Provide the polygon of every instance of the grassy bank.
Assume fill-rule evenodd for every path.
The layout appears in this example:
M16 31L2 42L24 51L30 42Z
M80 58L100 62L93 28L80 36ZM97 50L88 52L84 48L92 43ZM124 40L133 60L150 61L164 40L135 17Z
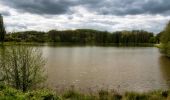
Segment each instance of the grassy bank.
M83 94L79 92L72 90L66 91L62 94L58 95L53 91L53 92L47 89L43 89L39 90L31 91L24 93L20 91L15 89L8 86L2 85L0 85L0 100L170 100L170 90L166 91L160 91L162 90L145 93L127 92L123 94L119 94L115 92L110 92L102 90L98 91L98 93L96 94Z

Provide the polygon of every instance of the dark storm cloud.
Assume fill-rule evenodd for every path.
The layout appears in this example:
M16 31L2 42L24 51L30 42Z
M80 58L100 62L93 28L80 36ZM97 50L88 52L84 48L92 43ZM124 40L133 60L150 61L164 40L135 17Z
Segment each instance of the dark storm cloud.
M39 14L64 14L69 13L70 15L70 8L76 6L80 6L84 7L90 11L97 12L95 13L101 14L108 15L106 14L117 15L128 15L147 14L165 14L170 12L170 0L0 0L2 3L9 6L19 10L21 11ZM74 13L73 11L72 13Z
M97 5L96 6L88 5L87 9L88 7L90 10L94 10L100 14L104 14L105 15L109 14L114 15L130 15L147 14L166 14L170 12L170 0L107 0L104 2L104 0L103 1L103 2L97 3Z
M69 7L74 5L74 2L72 2L64 0L0 0L3 4L16 9L20 11L28 12L32 13L41 14L62 14L67 12L69 8Z

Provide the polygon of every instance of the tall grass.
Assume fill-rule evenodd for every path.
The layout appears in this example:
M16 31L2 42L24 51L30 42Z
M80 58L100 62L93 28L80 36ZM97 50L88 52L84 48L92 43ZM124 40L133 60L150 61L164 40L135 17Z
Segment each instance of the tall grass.
M62 94L57 94L53 91L48 89L43 89L39 90L29 91L25 93L22 93L24 92L12 88L8 86L0 84L0 100L170 100L170 90L165 91L161 90L153 91L145 93L129 92L125 92L127 93L120 94L114 91L99 90L97 93L98 94L93 94L89 93L85 94L79 92L73 89L66 91Z

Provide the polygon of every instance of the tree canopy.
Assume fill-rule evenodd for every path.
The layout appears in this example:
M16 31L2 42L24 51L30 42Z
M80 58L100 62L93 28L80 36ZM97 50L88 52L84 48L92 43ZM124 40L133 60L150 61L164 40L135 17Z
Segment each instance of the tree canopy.
M161 52L165 54L166 56L170 57L170 21L169 21L164 30L161 34Z
M157 39L152 32L143 31L143 30L124 31L109 32L105 31L100 31L88 29L78 29L76 30L67 30L61 31L55 30L51 30L47 32L30 31L20 32L10 33L12 34L7 34L5 41L9 41L26 42L50 42L69 43L85 43L83 44L92 43L99 44L110 43L123 44L136 43L156 43Z

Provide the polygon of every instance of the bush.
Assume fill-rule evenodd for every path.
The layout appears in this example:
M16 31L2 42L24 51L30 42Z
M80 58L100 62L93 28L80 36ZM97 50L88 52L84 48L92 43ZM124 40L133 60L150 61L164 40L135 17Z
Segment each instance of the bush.
M12 47L2 48L2 50L0 56L0 72L2 77L3 75L4 80L7 84L16 88L17 89L24 91L24 92L29 90L30 89L35 88L38 84L39 83L44 81L45 79L44 69L45 61L42 56L42 52L38 49L26 46L10 46Z

